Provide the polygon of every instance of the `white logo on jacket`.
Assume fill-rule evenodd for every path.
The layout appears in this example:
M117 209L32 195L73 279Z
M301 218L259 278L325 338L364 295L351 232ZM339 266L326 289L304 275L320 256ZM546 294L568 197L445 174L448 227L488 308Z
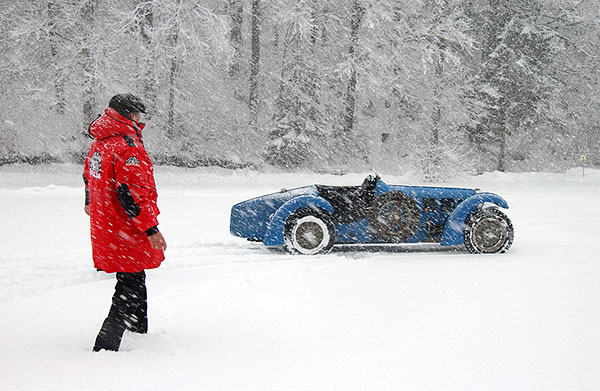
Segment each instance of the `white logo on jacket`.
M92 156L89 167L89 173L91 177L98 178L98 180L101 176L101 156L100 154L97 150Z
M139 166L140 164L139 160L135 157L132 156L132 157L127 158L126 163L126 165L130 165Z

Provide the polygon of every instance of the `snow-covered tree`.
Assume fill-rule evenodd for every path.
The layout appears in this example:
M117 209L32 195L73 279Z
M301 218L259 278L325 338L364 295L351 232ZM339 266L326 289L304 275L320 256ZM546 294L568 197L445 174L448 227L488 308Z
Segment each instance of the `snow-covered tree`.
M500 171L506 170L509 157L510 139L522 132L526 132L545 115L547 102L555 88L553 80L549 76L547 70L553 59L555 33L544 24L542 13L544 6L540 0L509 1L489 1L485 8L478 12L474 20L481 38L481 58L479 67L478 82L479 98L485 110L479 124L472 129L471 136L473 143L488 155L493 157L495 168Z
M470 171L469 162L476 162L478 169L560 169L577 164L580 156L586 154L589 164L600 165L600 114L598 61L600 12L594 1L568 0L346 0L224 0L115 0L111 2L96 0L3 1L0 28L0 157L5 161L80 161L88 141L82 134L92 119L103 110L113 94L129 91L141 96L149 108L146 142L157 163L238 165L271 163L288 168L406 171L411 170L434 182L458 171Z
M428 1L411 2L383 1L365 6L363 28L359 37L358 54L358 103L361 110L356 113L358 122L357 130L362 137L371 164L380 168L399 170L415 170L431 181L468 168L468 160L465 155L467 139L462 128L471 121L470 112L473 105L471 80L473 39L470 35L470 28L459 1Z
M600 10L595 2L585 1L556 1L547 4L542 14L545 25L555 33L557 46L553 61L548 71L550 77L556 86L548 106L548 115L540 124L526 141L530 147L521 164L526 169L540 170L551 169L559 169L579 164L581 156L586 156L587 163L598 166L600 162L600 119L596 113L600 113L600 98L597 91L600 84L600 73L598 69L600 46L598 35L600 28Z
M470 74L473 70L472 63L474 40L471 34L472 30L464 11L463 1L447 0L425 0L419 9L420 14L413 17L421 19L418 27L412 33L404 32L409 37L407 43L415 53L420 53L420 62L423 68L422 75L413 75L414 79L420 80L421 92L418 96L413 97L424 110L423 121L430 130L421 136L417 135L412 136L414 152L413 162L423 174L426 180L437 181L470 168L467 140L464 129L472 120L470 116L474 103L472 98L473 84Z
M83 0L80 5L79 15L77 27L79 32L81 32L79 58L83 75L81 82L81 86L83 97L83 117L84 125L91 123L96 116L99 77L97 56L99 51L97 45L100 35L95 27L97 23L97 0Z
M279 27L284 34L280 43L281 49L281 75L272 128L269 135L270 140L267 146L266 160L279 166L290 168L300 165L307 160L311 151L311 144L318 141L322 137L323 129L323 122L319 99L321 84L319 72L320 64L315 58L315 46L320 33L317 23L318 2L314 1L298 2L289 8L283 7L274 15L280 22Z

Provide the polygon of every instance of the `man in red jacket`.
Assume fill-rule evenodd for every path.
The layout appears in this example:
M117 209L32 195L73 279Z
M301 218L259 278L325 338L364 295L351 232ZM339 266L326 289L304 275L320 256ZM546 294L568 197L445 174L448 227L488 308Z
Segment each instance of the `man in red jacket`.
M84 210L90 217L92 252L95 267L107 273L116 272L117 281L110 311L99 332L93 350L107 350L118 351L125 329L140 333L147 333L147 310L145 276L144 270L158 267L163 261L167 243L158 229L157 193L153 173L153 166L143 145L142 130L145 125L139 122L141 114L146 112L143 102L133 94L120 94L113 97L104 113L90 125L89 132L94 139L85 162L84 177L86 188L86 204Z

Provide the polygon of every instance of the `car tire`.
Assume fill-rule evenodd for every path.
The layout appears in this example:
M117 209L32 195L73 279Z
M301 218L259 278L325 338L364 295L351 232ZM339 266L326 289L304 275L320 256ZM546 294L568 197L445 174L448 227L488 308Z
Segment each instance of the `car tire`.
M368 215L369 228L373 234L385 242L394 243L400 243L408 239L414 235L419 226L420 218L420 212L415 199L402 192L388 192L380 195L375 198Z
M496 208L485 208L472 213L466 219L463 233L465 246L470 253L479 254L485 253L489 254L494 253L503 253L507 251L513 243L514 235L514 228L509 218L502 212Z
M335 228L330 216L326 213L319 213L312 210L302 210L294 213L288 218L285 225L284 238L285 246L288 251L293 254L312 255L323 254L329 252L333 247L335 240Z

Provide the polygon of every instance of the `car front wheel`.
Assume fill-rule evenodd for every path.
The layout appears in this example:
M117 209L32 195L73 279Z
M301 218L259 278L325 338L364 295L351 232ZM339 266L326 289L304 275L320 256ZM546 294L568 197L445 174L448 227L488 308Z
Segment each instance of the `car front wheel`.
M299 253L305 255L313 255L326 253L330 251L335 241L335 228L328 215L324 214L320 214L310 211L301 211L291 215L286 222L285 231L285 248L292 253Z
M512 244L514 236L514 230L510 219L502 212L495 208L486 208L470 214L465 222L464 235L465 246L469 252L477 254L484 253L502 253L508 250Z

